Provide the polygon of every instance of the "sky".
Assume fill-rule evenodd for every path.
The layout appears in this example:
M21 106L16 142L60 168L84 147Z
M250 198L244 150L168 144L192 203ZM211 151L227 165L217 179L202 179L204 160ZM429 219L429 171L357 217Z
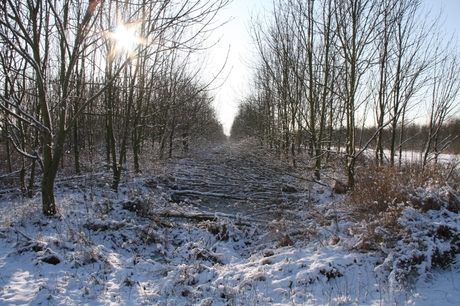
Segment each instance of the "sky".
M272 0L233 0L226 9L220 12L218 17L220 22L228 21L225 25L215 31L213 40L219 40L218 44L213 48L212 55L216 67L220 67L227 60L227 64L221 78L226 78L224 83L216 92L215 106L218 112L220 120L224 126L225 134L229 133L233 119L236 113L238 104L249 90L250 76L250 72L248 65L251 55L251 51L252 45L249 30L250 21L252 14L262 9L270 4Z
M251 72L249 66L252 50L251 38L249 32L251 16L256 16L258 12L262 12L270 9L273 0L233 0L225 9L219 13L218 18L220 22L229 20L227 24L216 30L211 39L218 42L211 52L212 56L212 61L215 67L222 67L228 55L228 59L226 67L221 77L222 83L225 77L226 79L222 86L216 90L215 106L224 128L225 133L229 134L232 123L239 103L251 90ZM445 21L444 26L447 33L451 33L455 32L458 37L460 30L460 0L425 0L425 3L428 7L432 7L432 12L436 15L443 9Z

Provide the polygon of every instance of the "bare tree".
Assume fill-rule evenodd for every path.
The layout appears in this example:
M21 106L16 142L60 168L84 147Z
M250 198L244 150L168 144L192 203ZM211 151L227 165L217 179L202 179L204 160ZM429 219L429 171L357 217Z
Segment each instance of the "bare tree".
M345 155L346 161L347 185L351 189L354 185L356 159L360 154L356 148L357 144L356 137L357 111L366 100L369 95L363 85L363 77L369 72L372 65L375 52L372 48L372 44L380 34L376 31L379 22L380 2L373 0L346 0L344 1L335 1L336 11L337 33L339 43L338 47L341 51L344 69L341 80L344 84L343 91L339 93L345 105L346 135L346 151Z
M427 74L433 62L438 59L433 58L434 38L437 34L437 20L427 22L429 16L424 16L420 8L420 1L416 0L408 0L394 3L397 14L394 21L395 26L393 63L390 67L393 73L388 80L389 107L388 108L391 132L390 137L390 165L395 165L395 157L399 148L400 162L401 159L404 128L407 115L409 111L418 105L417 97L421 95L423 89L428 83L429 77ZM399 137L399 145L397 142Z
M430 161L430 156L433 155L432 159L437 162L439 154L447 147L452 136L450 135L443 139L441 137L441 129L448 121L450 113L460 104L457 99L460 88L460 64L458 56L455 52L448 52L441 56L434 57L437 61L432 72L431 101L429 108L428 125L428 132L426 136L425 146L423 152L423 167ZM437 50L436 54L440 52L444 53L444 51Z
M23 156L38 161L42 170L42 181L41 185L43 213L51 216L57 212L54 194L54 184L65 150L66 140L75 124L88 106L97 101L106 90L112 91L114 83L119 83L119 77L142 51L156 44L155 52L166 52L170 49L179 47L196 48L196 38L206 32L214 16L228 1L204 1L186 1L179 4L172 1L148 1L149 9L146 19L150 21L147 31L148 35L129 56L116 58L117 54L110 54L107 66L101 63L100 72L111 68L102 85L92 88L91 95L78 97L77 91L84 86L76 80L82 78L83 57L96 50L98 59L106 57L100 43L117 37L99 34L112 32L114 24L100 23L105 6L112 3L90 0L88 4L80 0L63 2L54 0L22 1L7 0L0 3L0 44L10 52L12 58L25 60L26 64L9 72L12 79L19 77L34 85L26 90L27 100L34 104L24 105L18 91L0 94L1 108L14 126L21 124L34 128L38 133L39 145L26 151L10 133L10 141ZM140 7L147 5L147 1L123 2L127 12L132 12L129 7ZM109 67L111 60L117 61L116 65ZM142 19L127 20L128 24ZM139 14L134 14L129 18L137 18ZM193 32L189 31L193 25ZM100 73L99 79L104 75ZM74 103L77 98L79 103ZM70 112L72 105L74 109Z
M439 43L435 39L439 34L439 22L425 16L421 6L421 0L352 0L330 1L326 0L310 1L282 0L274 2L273 11L254 22L251 29L258 57L254 64L254 92L241 104L232 129L232 136L256 136L262 139L274 139L273 143L285 153L287 145L294 144L291 137L285 136L297 134L310 147L309 151L315 162L314 178L320 179L321 165L325 147L330 151L334 140L339 154L344 153L347 186L353 189L356 161L375 140L377 163L384 164L384 148L390 148L390 164L394 166L397 149L401 151L406 139L404 135L405 124L414 120L415 110L422 106L423 94L428 90L433 93L432 117L445 121L447 109L452 109L457 93L455 85L456 62L449 56L451 72L441 68L441 59L446 56L445 52L435 52ZM434 124L433 137L428 142L426 152L443 148L448 141L435 136L441 125ZM377 126L367 128L371 121L367 116L373 102ZM340 151L343 141L345 145L345 152ZM436 82L429 83L436 74ZM291 151L291 155L295 162L295 153ZM440 71L433 73L433 67ZM440 75L447 76L441 81ZM439 90L442 83L443 90Z
M83 41L91 35L91 29L93 25L93 17L97 12L98 1L91 1L85 10L81 10L81 3L74 4L72 8L69 2L61 4L54 1L39 1L23 3L7 0L2 6L2 13L4 17L0 21L0 35L1 43L14 51L14 57L20 57L26 60L28 69L21 72L23 77L34 80L34 92L30 94L37 96L37 114L24 109L15 96L9 97L1 96L3 109L18 122L22 122L33 126L39 130L41 141L40 151L28 152L20 150L23 155L39 161L43 172L41 188L42 196L43 212L48 215L54 215L56 211L54 192L54 182L64 150L64 142L76 117L68 118L68 106L70 102L73 89L72 82L77 62L84 48ZM53 78L53 74L58 76L58 82L55 89L51 88L50 80ZM91 102L90 97L82 107ZM54 59L58 59L58 65L54 65Z

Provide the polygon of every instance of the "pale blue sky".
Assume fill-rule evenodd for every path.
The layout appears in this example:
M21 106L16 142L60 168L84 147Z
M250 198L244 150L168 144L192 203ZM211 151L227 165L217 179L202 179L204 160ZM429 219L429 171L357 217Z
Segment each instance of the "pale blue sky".
M235 0L223 11L219 13L219 20L222 21L232 18L234 19L216 31L213 40L220 36L221 40L212 52L212 61L216 63L215 66L219 67L225 60L228 48L230 47L229 59L226 74L230 73L226 82L217 93L215 104L221 120L227 133L228 133L237 109L238 103L250 90L250 71L247 66L251 56L251 40L248 31L251 16L265 9L270 9L273 0ZM460 28L460 0L425 0L425 5L432 8L432 13L437 16L443 8L445 20L444 26L447 33L451 33L456 32L456 36L459 36Z

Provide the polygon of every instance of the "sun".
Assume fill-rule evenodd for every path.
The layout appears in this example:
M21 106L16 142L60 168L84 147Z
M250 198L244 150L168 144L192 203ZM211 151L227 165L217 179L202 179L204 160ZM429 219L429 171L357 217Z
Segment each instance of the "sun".
M132 58L136 49L139 45L143 43L141 38L136 34L137 30L137 24L133 24L128 26L122 23L114 28L112 32L109 33L109 37L114 41L114 47L112 51L113 54L127 54Z
M135 33L136 29L134 28L127 28L124 24L120 24L122 25L119 25L114 29L113 36L114 39L116 44L116 48L119 49L126 51L133 51L138 43L139 43L139 39L136 37Z

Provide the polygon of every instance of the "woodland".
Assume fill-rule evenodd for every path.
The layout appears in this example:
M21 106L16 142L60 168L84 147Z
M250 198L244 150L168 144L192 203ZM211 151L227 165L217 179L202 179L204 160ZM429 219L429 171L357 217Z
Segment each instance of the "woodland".
M267 9L254 15L248 28L253 44L251 92L242 98L229 135L225 135L215 104L215 93L224 78L225 61L215 74L209 73L207 59L214 43L209 41L213 31L229 21L217 18L229 0L178 0L158 1L136 0L4 0L0 5L0 305L455 305L460 298L460 118L460 55L456 36L447 36L441 14L435 16L423 0L274 0Z

